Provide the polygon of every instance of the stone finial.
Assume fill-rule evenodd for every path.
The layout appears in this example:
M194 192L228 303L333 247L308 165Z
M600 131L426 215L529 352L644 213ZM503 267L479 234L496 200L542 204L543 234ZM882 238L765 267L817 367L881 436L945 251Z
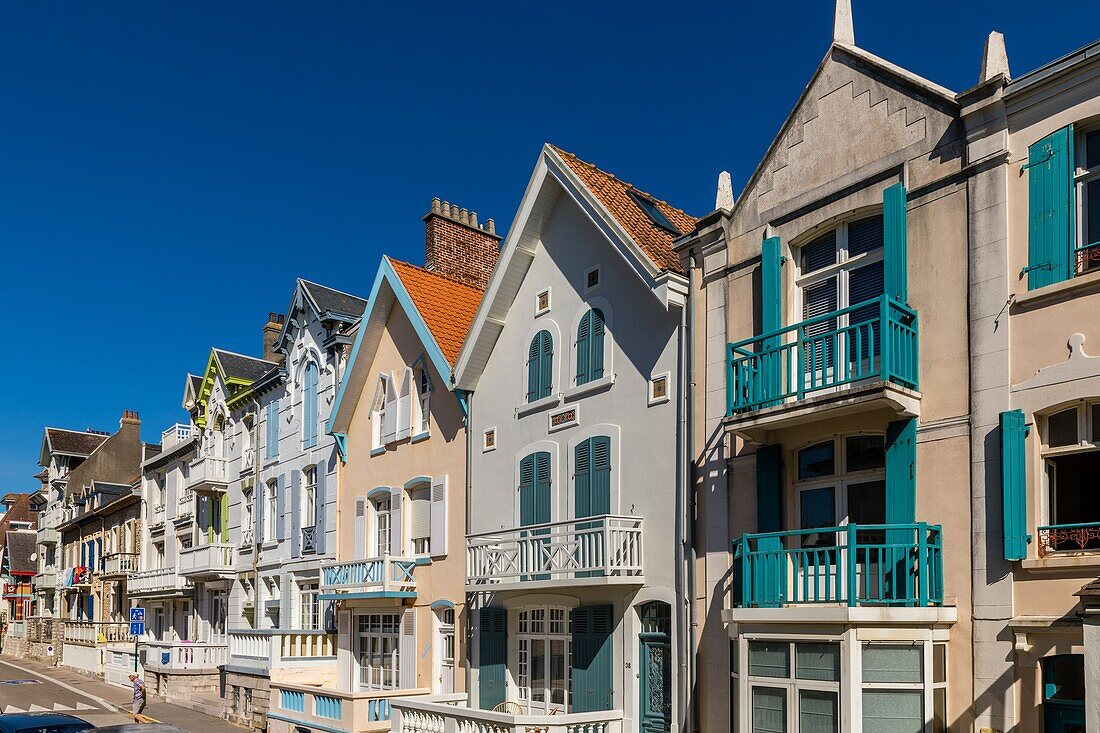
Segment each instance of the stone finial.
M836 0L834 14L833 43L855 46L854 28L851 4L851 0Z
M979 83L984 83L997 76L1003 74L1007 80L1010 76L1009 65L1004 37L1002 33L992 30L985 43L983 57L980 74Z
M729 171L721 171L719 175L716 194L715 207L717 209L728 211L732 210L735 202L732 185L731 177Z

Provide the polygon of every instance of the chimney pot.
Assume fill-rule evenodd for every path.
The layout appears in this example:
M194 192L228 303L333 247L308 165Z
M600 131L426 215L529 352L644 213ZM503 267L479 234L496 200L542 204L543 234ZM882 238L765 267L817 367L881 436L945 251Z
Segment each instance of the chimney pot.
M472 227L479 228L477 218L477 214L475 211L471 211L469 215L469 222Z
M466 208L462 208L459 215L459 219L461 223L468 224L469 220L468 212Z
M451 218L451 210L449 202L444 201L442 205L441 214L446 217Z
M439 213L441 208L441 202L439 197L433 197L431 207L431 211L434 213Z
M489 218L486 223L487 231L491 234L495 234L495 219Z

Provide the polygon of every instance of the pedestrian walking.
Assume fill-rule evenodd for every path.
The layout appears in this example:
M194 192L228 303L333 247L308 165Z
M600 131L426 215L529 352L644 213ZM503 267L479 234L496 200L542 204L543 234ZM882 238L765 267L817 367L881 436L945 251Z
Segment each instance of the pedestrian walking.
M147 702L147 689L143 681L139 675L135 673L130 673L129 678L133 687L133 701L132 712L135 723L145 722L145 718L142 714Z

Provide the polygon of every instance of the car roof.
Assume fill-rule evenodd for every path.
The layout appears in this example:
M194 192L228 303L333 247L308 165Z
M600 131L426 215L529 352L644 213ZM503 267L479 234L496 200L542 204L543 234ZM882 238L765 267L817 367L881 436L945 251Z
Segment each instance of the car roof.
M189 733L185 730L171 725L163 724L147 724L127 723L93 728L85 733Z
M38 713L17 713L0 715L0 727L16 730L29 726L71 725L76 724L93 725L86 720L73 716L59 713L47 712Z

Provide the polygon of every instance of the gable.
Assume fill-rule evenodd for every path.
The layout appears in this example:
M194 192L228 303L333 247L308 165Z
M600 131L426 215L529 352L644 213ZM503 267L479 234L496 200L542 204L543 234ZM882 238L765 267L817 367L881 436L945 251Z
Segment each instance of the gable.
M911 177L919 181L943 175L936 168L947 160L957 169L960 165L958 135L953 127L959 108L950 92L860 50L833 45L749 181L736 207L756 224L775 219L809 201L818 200L844 186L909 165Z

